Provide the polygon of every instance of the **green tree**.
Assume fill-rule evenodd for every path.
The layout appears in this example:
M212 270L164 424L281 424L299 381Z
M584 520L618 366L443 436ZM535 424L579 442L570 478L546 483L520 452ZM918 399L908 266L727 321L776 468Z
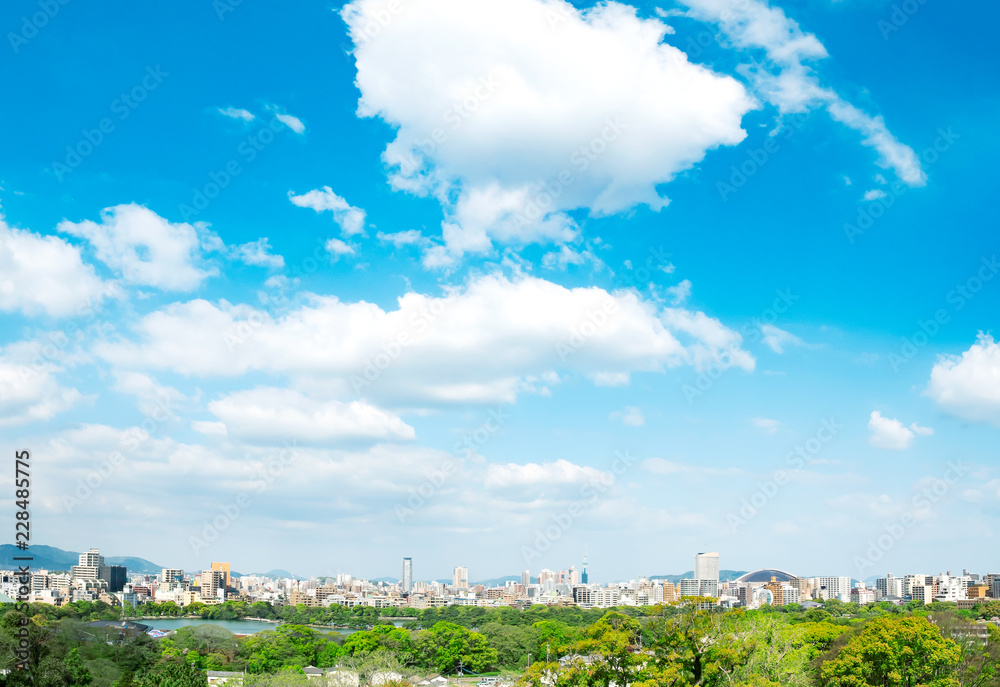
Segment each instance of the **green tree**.
M882 617L869 622L835 657L822 665L821 675L827 687L950 687L958 684L952 672L961 657L961 650L954 641L944 638L938 628L925 618L913 617L902 618Z
M491 647L483 635L469 630L457 624L440 621L429 629L419 632L417 640L417 650L427 666L444 674L453 674L458 672L460 666L464 669L479 673L485 672L496 665L498 659L496 650Z

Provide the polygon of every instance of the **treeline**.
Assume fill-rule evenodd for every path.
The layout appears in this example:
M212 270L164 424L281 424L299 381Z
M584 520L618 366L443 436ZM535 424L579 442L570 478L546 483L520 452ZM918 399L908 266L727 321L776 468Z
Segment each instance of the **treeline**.
M102 602L78 601L59 607L43 604L33 604L33 614L51 619L106 620L150 616L184 617L195 616L213 620L237 620L247 618L259 618L287 623L365 629L381 621L388 622L398 618L415 618L403 625L408 629L424 629L444 620L470 629L495 622L507 625L529 626L541 620L553 620L577 627L585 627L599 620L605 610L539 605L533 605L522 611L511 607L491 608L453 605L428 609L355 607L335 605L323 608L277 605L261 601L250 603L231 601L216 605L193 604L188 606L179 606L173 602L139 604L136 608L128 607L126 612ZM959 611L956 604L949 602L935 602L926 606L916 601L902 608L886 602L863 606L834 599L824 602L824 610L836 617L865 619L873 613L911 611L927 613L947 611L956 612L960 617L987 619L1000 616L1000 600L990 599L970 610ZM785 606L766 607L766 611L786 614L793 618L802 617L803 609L798 603ZM645 613L642 607L619 607L619 611L638 618Z
M241 638L216 625L185 626L162 640L93 627L83 622L107 610L85 601L58 609L37 605L28 621L33 684L58 687L204 687L206 670L242 671L249 676L245 686L305 684L304 666L340 667L358 672L363 681L385 671L403 674L507 673L516 675L524 687L582 687L593 685L700 687L897 687L1000 687L1000 628L976 626L970 620L998 609L988 604L971 613L942 602L908 609L884 602L865 607L830 600L821 608L806 610L796 605L748 611L699 611L696 606L623 607L609 611L541 606L525 610L446 607L419 612L419 618L400 628L376 609L348 609L354 622L366 623L372 628L347 634L291 623ZM23 615L7 604L0 619L0 668L12 668ZM0 673L0 686L29 684L23 672ZM243 617L267 617L252 605L229 607L229 612L248 611Z

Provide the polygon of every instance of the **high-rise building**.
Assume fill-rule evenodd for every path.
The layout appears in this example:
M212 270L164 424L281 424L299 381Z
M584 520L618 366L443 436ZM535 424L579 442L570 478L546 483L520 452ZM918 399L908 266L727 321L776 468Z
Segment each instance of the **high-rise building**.
M521 574L521 583L524 587L528 587L531 583L530 570L524 570Z
M818 578L818 590L825 591L826 595L821 597L830 599L835 598L845 602L850 602L850 588L851 590L850 577L840 577L822 577Z
M210 570L224 573L224 583L226 588L231 587L230 568L230 563L226 562L212 562Z
M100 571L99 578L107 583L107 588L109 592L118 592L122 591L127 581L127 571L125 566L115 565L107 566L102 564L99 569Z
M694 569L694 579L699 580L710 580L719 581L719 555L716 551L709 553L700 553L695 556Z
M456 589L468 589L469 584L468 579L468 567L455 567L453 571L453 582L452 586Z
M587 547L585 547L585 553L583 559L583 564L581 576L581 583L585 585L589 583L588 566L588 554Z
M201 573L199 585L199 593L203 599L224 597L225 581L225 575L223 571L211 570L206 570Z
M402 582L402 590L404 594L408 594L412 592L413 586L413 578L412 557L403 557Z
M176 583L183 580L184 574L182 569L174 569L162 568L160 575L160 582L165 584Z
M101 568L104 564L103 556L101 556L98 549L90 549L88 552L79 554L79 564L75 566L71 566L70 574L73 579L96 580L101 578Z

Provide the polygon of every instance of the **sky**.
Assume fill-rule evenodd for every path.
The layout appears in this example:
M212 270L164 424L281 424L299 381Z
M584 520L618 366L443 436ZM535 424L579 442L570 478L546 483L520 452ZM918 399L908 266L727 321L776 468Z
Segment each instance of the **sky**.
M722 569L780 568L804 576L995 571L1000 514L1000 321L1000 269L994 203L1000 96L991 30L1000 18L996 3L868 0L713 0L592 4L554 0L366 0L269 4L231 0L104 4L96 10L72 0L17 1L4 4L0 120L0 439L4 455L31 450L31 542L149 559L163 566L200 569L225 560L241 573L281 568L303 575L400 576L402 556L413 557L415 579L445 578L462 565L474 580L588 563L593 581L690 571L695 553L718 550ZM17 510L12 470L0 477L4 513Z

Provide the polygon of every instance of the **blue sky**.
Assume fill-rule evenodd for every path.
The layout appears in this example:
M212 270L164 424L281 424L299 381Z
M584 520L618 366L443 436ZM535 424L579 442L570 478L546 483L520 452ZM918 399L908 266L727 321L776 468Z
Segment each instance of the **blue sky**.
M473 579L580 564L585 545L598 581L685 571L697 551L719 550L723 568L775 567L813 576L990 569L1000 511L1000 483L995 448L1000 418L1000 347L993 340L1000 295L991 189L998 93L990 36L998 8L986 3L714 0L591 6L534 0L357 0L351 4L183 2L164 8L111 2L98 13L55 1L9 3L0 14L5 31L0 186L0 430L5 450L34 450L33 541L76 550L91 547L191 569L228 559L238 571L282 567L306 574L397 575L401 556L414 556L417 578L439 578L466 564Z

